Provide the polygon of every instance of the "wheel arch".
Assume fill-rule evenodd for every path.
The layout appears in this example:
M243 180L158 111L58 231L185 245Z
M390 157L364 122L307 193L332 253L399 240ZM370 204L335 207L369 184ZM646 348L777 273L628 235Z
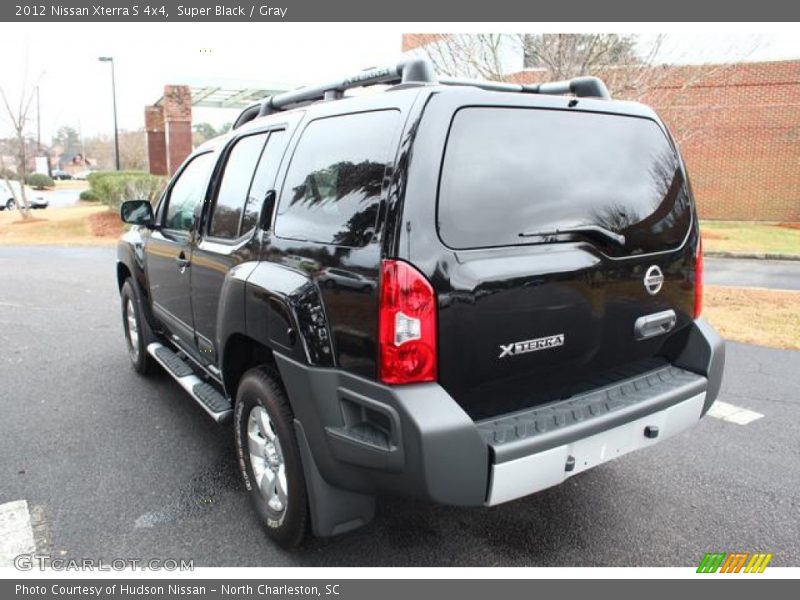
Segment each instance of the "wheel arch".
M130 269L124 262L118 261L116 266L116 270L118 289L120 292L125 282L128 278L132 278L132 274Z
M144 265L143 245L139 233L132 230L123 235L117 247L116 277L119 292L126 280L130 279L140 299L145 318L152 330L157 332L161 328L152 311L151 302Z
M252 368L264 365L274 367L276 372L278 372L272 348L248 335L240 332L235 332L229 336L222 351L221 361L221 371L225 390L231 398L235 398L238 386L244 374Z

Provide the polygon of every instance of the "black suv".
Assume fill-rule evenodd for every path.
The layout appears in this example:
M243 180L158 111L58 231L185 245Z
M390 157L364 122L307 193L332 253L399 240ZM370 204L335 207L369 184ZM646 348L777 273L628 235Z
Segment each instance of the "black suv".
M724 362L724 343L700 315L702 260L697 217L685 168L665 126L651 109L636 103L611 101L601 80L588 78L530 86L437 78L426 61L414 60L386 69L374 69L345 80L276 95L243 110L231 133L197 148L174 176L155 207L142 200L123 203L122 220L135 225L119 243L117 271L128 350L136 370L146 374L157 362L219 423L232 417L240 470L246 487L271 536L284 547L299 544L309 527L318 536L334 535L365 524L373 517L376 494L407 494L454 506L491 506L525 496L630 451L650 446L695 425L718 395ZM385 84L382 92L345 97L346 89Z

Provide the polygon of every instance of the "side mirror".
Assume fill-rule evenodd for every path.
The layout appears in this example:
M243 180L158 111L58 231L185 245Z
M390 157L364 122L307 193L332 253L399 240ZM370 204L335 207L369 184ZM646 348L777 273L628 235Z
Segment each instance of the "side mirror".
M152 207L149 201L145 200L131 200L122 202L120 209L120 217L123 222L131 224L144 226L150 228L154 227L154 216Z

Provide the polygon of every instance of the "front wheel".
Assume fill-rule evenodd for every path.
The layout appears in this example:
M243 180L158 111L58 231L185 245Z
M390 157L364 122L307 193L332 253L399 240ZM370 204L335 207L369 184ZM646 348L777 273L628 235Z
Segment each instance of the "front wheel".
M8 199L6 203L5 204L5 208L10 211L15 209L16 207L16 203L14 199Z
M269 536L283 548L297 547L307 535L309 521L307 492L291 408L285 394L277 380L277 373L260 366L245 373L238 387L234 417L235 440L241 474L253 504L263 523Z
M143 315L139 296L137 291L129 278L123 285L121 292L122 316L129 357L135 370L141 374L146 375L152 373L154 366L154 361L146 351L147 345L153 341L153 335Z

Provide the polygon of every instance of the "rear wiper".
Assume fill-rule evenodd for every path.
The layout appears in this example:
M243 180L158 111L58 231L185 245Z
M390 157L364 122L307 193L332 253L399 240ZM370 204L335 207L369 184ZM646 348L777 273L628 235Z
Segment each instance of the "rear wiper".
M602 227L594 225L588 225L559 229L547 232L526 232L518 233L519 237L543 237L564 234L582 234L591 237L601 238L605 240L613 242L621 246L625 246L626 240L624 235L618 234Z

